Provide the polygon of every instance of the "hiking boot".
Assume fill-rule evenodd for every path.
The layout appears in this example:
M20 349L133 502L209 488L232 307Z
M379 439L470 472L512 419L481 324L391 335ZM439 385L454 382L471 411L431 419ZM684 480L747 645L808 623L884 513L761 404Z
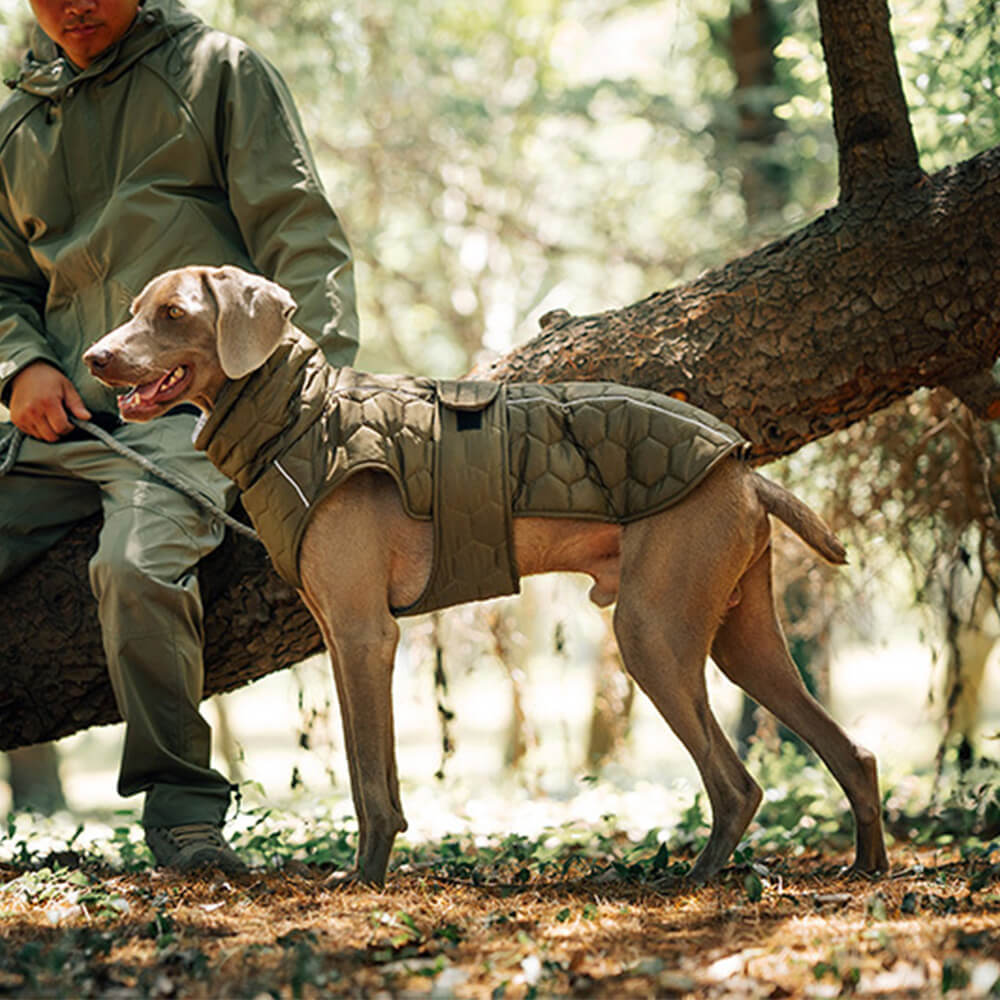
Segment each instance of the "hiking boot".
M182 872L190 872L207 868L214 868L231 875L248 873L248 867L233 850L222 835L220 827L211 823L203 822L167 827L149 827L145 829L145 838L158 866Z

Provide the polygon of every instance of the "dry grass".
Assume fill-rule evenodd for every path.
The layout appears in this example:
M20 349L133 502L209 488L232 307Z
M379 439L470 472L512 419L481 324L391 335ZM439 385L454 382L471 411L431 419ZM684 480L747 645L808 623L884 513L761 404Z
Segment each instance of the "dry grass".
M842 878L828 856L813 855L770 869L758 901L747 891L744 871L732 868L715 885L656 890L638 885L533 879L523 884L478 887L425 872L396 872L384 891L326 885L323 874L299 864L234 880L146 872L128 875L91 871L83 893L59 889L58 878L42 893L19 887L33 876L13 867L1 867L0 994L10 996L190 997L449 996L737 996L760 997L864 995L986 995L1000 978L1000 896L988 884L972 891L968 867L956 858L896 847L893 875L873 881Z

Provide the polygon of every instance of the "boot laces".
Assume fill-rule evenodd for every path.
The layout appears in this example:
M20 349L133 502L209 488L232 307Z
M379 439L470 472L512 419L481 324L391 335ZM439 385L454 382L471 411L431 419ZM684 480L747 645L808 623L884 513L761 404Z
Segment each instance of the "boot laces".
M170 828L170 833L182 849L194 843L208 841L214 846L227 847L218 827L210 823L191 823Z

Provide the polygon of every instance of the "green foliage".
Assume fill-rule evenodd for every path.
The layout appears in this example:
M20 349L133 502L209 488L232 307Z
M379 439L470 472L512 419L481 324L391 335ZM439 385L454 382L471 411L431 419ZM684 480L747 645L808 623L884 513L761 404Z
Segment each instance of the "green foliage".
M961 846L964 858L974 867L991 867L990 855L998 848L994 842L1000 839L1000 767L994 762L985 761L960 776L949 779L926 780L933 790L925 795L892 796L888 799L890 822L899 835L917 844L942 847Z
M712 43L711 22L723 22L729 6L719 0L701 0L694 4L640 4L609 0L583 4L562 0L533 4L486 3L463 7L427 0L408 5L377 3L358 11L297 4L294 17L261 2L229 3L194 0L193 8L267 52L290 81L332 194L360 256L365 363L448 374L463 371L484 351L501 351L534 332L523 323L557 305L578 313L620 305L725 260L745 244L739 170L732 154L732 123L727 116L733 80L725 52ZM831 163L825 163L823 181L796 188L799 217L813 213L818 190L830 193ZM797 176L823 159L798 154L795 139L775 152L785 171ZM794 95L795 73L790 69L778 87L781 102ZM802 18L784 3L797 28Z
M307 0L288 10L264 0L189 0L192 10L252 43L279 67L294 92L331 196L357 251L363 341L362 366L454 375L534 334L536 317L556 306L578 313L614 308L695 275L814 217L836 198L836 151L815 4L773 0L774 79L736 94L729 43L730 17L748 5L715 0L652 3L617 0L530 0L459 5L432 0L347 7ZM893 6L893 31L917 137L929 169L993 144L997 133L1000 36L994 0L913 0ZM942 501L943 488L961 492L951 434L925 441L927 411L923 409L889 428L896 442L839 435L828 449L811 449L801 462L805 479L824 478L843 487L837 508L857 524L872 524L871 539L911 523L924 548L953 549L949 526L923 516L960 509ZM0 0L0 57L9 73L23 45L29 8L20 0ZM745 180L755 170L781 198L761 212L747 202ZM740 132L740 114L748 109L771 117L768 141L748 142Z
M262 808L248 810L231 838L234 847L253 862L279 866L293 862L340 868L349 868L354 856L356 832L354 817L332 820L325 815L303 819L302 817Z
M533 318L556 305L580 312L614 307L693 275L815 215L835 198L836 158L815 5L775 0L775 80L741 95L741 102L773 113L781 128L761 156L783 190L784 204L776 215L750 220L741 187L749 159L738 135L727 35L731 5L721 0L666 4L612 0L525 0L458 5L431 0L346 7L306 0L289 9L261 0L189 0L193 10L264 51L290 81L330 192L358 251L365 366L452 374L531 335ZM914 554L914 565L932 566L938 553L954 550L970 520L968 483L959 474L968 433L958 418L921 397L894 412L891 423L858 428L790 463L801 480L834 491L841 515ZM998 50L994 4L985 0L928 0L894 6L893 29L921 146L931 166L996 141ZM639 880L654 878L695 853L707 834L706 809L697 797L665 842L621 849L573 834L553 834L554 844L445 838L433 861L455 878L530 879L556 871L568 876L609 864ZM787 762L785 792L767 799L747 844L758 854L789 841L804 850L830 836L847 837L846 812L828 805L836 796L816 794L811 765ZM301 862L345 868L352 855L354 832L349 823L299 825L275 814L255 813L236 844L259 863ZM122 821L100 847L100 857L123 871L148 866L148 854L134 825ZM0 0L0 57L9 73L23 45L29 8L20 0ZM39 862L38 850L14 829L5 854L24 866ZM412 846L412 864L431 863L431 856ZM928 436L928 413L941 421Z
M965 966L962 962L949 958L943 963L941 989L943 993L968 986L970 979L969 973Z
M883 603L885 591L902 595L897 607L905 607L908 599L929 609L927 641L936 655L954 639L945 632L947 618L954 624L974 621L970 602L955 593L955 572L965 561L970 581L995 571L997 473L994 468L995 432L975 420L946 391L920 392L869 419L800 452L783 464L795 485L818 499L841 533L851 532L858 561L843 577L855 588L852 596L860 603L870 600L869 587ZM1000 37L995 0L913 0L892 6L892 25L901 75L923 167L930 173L995 145L1000 123ZM779 55L797 57L802 88L779 113L795 124L811 105L829 118L821 52L813 35L796 31L781 41Z
M776 753L757 744L751 752L748 764L757 781L765 790L765 796L754 823L754 829L748 836L748 842L758 854L791 846L800 850L826 843L849 844L853 829L849 813L845 808L842 795L827 771L813 758L805 755L792 743L781 743Z
M994 145L1000 126L1000 22L996 0L940 0L933 4L907 4L901 18L906 43L898 49L913 123L927 169L937 169Z
M329 190L358 253L365 365L450 374L464 372L480 355L503 350L533 334L533 319L554 306L578 313L612 308L692 276L812 217L835 199L836 155L815 4L772 0L773 80L735 95L728 19L745 5L717 0L652 3L621 0L547 0L456 5L433 0L401 4L383 0L352 8L308 0L288 9L260 0L188 0L193 11L254 45L277 65L292 86ZM992 143L996 134L997 32L993 0L927 0L905 4L892 25L922 147L950 158ZM9 74L24 46L28 9L22 0L0 0L0 55ZM758 170L781 195L780 204L762 216L744 203L746 174ZM739 115L748 109L769 115L775 124L765 143L741 138Z
M128 911L128 905L124 897L107 889L102 880L93 877L81 870L58 866L54 868L45 867L35 870L29 870L0 887L0 915L16 901L48 909L57 917L79 912L95 920L112 919Z
M290 984L293 998L301 998L304 994L307 985L321 988L329 984L331 976L325 971L316 935L310 931L294 930L277 938L277 944L285 950L285 963L288 968L286 978Z
M33 21L30 6L22 0L0 0L0 78L6 80L14 73L26 45L28 25ZM5 92L0 91L0 97Z
M394 870L452 881L513 889L542 881L576 881L607 877L647 885L684 876L707 838L711 820L702 791L678 802L675 821L668 827L655 827L638 836L626 833L621 818L609 812L597 823L569 822L529 835L518 832L457 832L418 843L400 836L392 861ZM6 838L0 840L0 863L20 872L1 889L0 900L78 906L107 918L127 910L119 894L105 885L99 873L147 872L153 863L135 815L119 814L113 826L65 825L65 819L21 815L8 817ZM765 877L774 858L849 849L854 831L848 807L826 769L788 743L773 752L756 743L747 765L766 792L760 810L733 858L734 871ZM885 793L889 829L915 845L962 846L970 873L994 872L995 838L1000 841L1000 773L984 764L967 781L956 784L941 802L935 797L932 775L918 782L911 775L901 790ZM231 821L228 832L233 845L253 867L349 870L356 850L356 824L353 817L332 818L323 808L291 812L251 807ZM394 913L391 919L401 935L417 935L411 915ZM172 929L166 918L149 932L166 943ZM755 878L745 878L747 895L757 893Z
M369 968L386 990L413 990L418 979L438 987L449 970L461 979L460 956L487 930L491 939L508 941L505 961L520 970L494 989L523 995L561 990L574 966L553 942L607 932L612 914L629 927L632 909L652 897L664 907L708 832L701 794L681 801L676 823L637 835L625 832L621 820L609 813L595 823L566 823L535 835L459 833L414 844L402 839L393 860L393 885L384 893L348 890L343 909L360 912L362 946L343 948L319 926L286 922L304 897L293 895L274 910L280 923L267 943L244 943L242 954L254 972L240 987L251 996L279 985L294 998L350 991L352 969ZM60 836L57 820L19 817L0 851L0 982L17 995L101 995L122 985L143 995L163 995L171 982L192 990L216 976L237 951L212 949L203 916L227 905L231 926L238 926L250 901L265 902L282 882L310 894L329 868L349 865L356 835L352 820L253 810L236 818L234 841L251 863L271 869L271 877L255 876L246 882L164 879L144 869L122 875L119 847L123 826L138 832L136 821L105 827L102 837L73 826ZM862 932L825 952L808 968L817 982L849 991L857 987L873 949L890 954L897 916L947 917L968 911L973 896L988 910L1000 902L1000 844L963 825L944 830L959 814L934 804L929 776L920 795L911 783L887 795L887 818L897 837L906 837L914 854L927 842L942 850L940 867L915 865L903 874L919 879L919 889L899 895L896 880L868 888L860 883L856 912ZM727 898L727 906L781 907L784 921L801 907L848 906L853 894L817 895L815 873L794 862L799 855L847 857L850 832L846 809L819 768L787 746L777 755L756 748L750 766L769 789L759 818L707 899ZM989 943L975 930L958 933L952 953L942 957L942 987L958 989L966 975L988 973L975 958ZM489 909L474 919L447 899L456 886L479 888L472 895ZM998 782L983 775L962 801L998 801ZM30 940L7 933L30 920L41 920L44 932ZM525 921L525 905L547 898L554 903L540 920ZM911 856L897 839L894 861ZM75 851L72 864L50 861ZM698 905L682 888L685 908ZM664 967L647 960L655 975ZM275 867L288 873L274 880ZM802 823L805 812L818 819Z
M606 814L598 824L567 823L531 836L520 833L456 833L420 844L399 838L392 865L404 872L426 872L436 877L483 885L503 885L513 889L543 880L574 880L610 877L643 884L682 877L707 838L709 821L701 791L678 809L678 822L669 830L653 828L636 839L624 833L618 816ZM102 914L118 905L112 893L107 899L94 895L99 888L88 873L90 867L125 872L148 870L152 861L135 818L84 835L84 826L60 836L57 821L23 815L8 820L8 837L0 846L0 860L25 870L24 881L17 879L7 889L22 898L41 893L98 908ZM786 746L777 758L761 754L751 764L772 789L745 844L735 855L736 866L752 866L754 856L820 844L832 837L848 836L850 823L824 773ZM304 865L322 869L349 869L356 849L356 824L352 816L333 820L322 810L294 814L263 808L245 810L230 826L231 843L251 865L275 868ZM167 920L152 930L150 935L169 944L170 924ZM402 934L407 933L407 917L396 916Z
M95 988L90 969L94 963L102 963L116 942L112 933L88 927L73 929L61 935L47 948L39 941L31 941L18 945L8 943L0 938L0 971L7 977L23 981L28 987L28 995L53 995L40 988L41 981L57 979L75 987L74 992L89 993Z
M722 0L652 4L610 0L458 5L422 0L404 6L384 0L361 8L337 7L311 0L286 11L262 0L189 0L192 9L223 29L243 37L273 60L291 84L328 185L361 258L361 297L369 363L447 373L463 371L482 350L503 350L532 332L524 322L554 305L580 312L612 307L689 276L812 216L835 198L836 156L815 5L774 0L772 34L776 57L773 81L733 97L734 78L728 48L730 5ZM996 133L997 22L989 0L928 0L906 4L893 23L921 146L955 156L991 144ZM784 194L774 217L749 219L743 201L743 174L760 168ZM12 71L24 43L28 9L22 0L0 0L5 75ZM739 113L745 109L773 114L776 130L766 143L748 144L740 139Z

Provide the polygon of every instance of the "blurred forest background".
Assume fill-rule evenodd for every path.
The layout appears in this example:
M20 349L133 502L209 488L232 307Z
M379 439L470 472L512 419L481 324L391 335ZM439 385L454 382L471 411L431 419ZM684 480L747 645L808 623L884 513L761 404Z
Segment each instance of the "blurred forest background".
M363 342L359 368L456 376L530 338L545 312L560 307L578 314L616 308L686 280L800 226L836 201L837 157L814 3L789 0L480 0L476 3L300 0L292 6L257 0L189 0L189 6L217 26L247 40L279 67L295 95L326 184L356 251ZM784 608L795 656L835 715L881 759L886 787L931 794L936 773L991 773L992 733L1000 716L1000 681L986 668L997 636L994 435L943 391L925 392L767 468L825 514L850 545L851 566L835 573L816 565L795 543L778 540ZM403 799L413 825L470 822L525 824L562 807L581 820L615 810L642 829L669 821L670 795L698 787L697 776L679 744L623 677L608 644L609 619L586 604L584 586L567 578L527 582L524 596L406 622L396 692ZM897 51L924 168L931 171L994 144L1000 127L1000 39L994 1L903 0L891 6ZM320 657L206 705L222 754L252 800L351 809L330 674ZM120 726L75 735L58 746L65 799L80 817L107 815L122 805L114 793ZM782 738L711 669L713 699L740 744L776 745ZM0 0L0 64L8 77L25 47L30 10L26 0ZM0 784L0 815L12 800Z

